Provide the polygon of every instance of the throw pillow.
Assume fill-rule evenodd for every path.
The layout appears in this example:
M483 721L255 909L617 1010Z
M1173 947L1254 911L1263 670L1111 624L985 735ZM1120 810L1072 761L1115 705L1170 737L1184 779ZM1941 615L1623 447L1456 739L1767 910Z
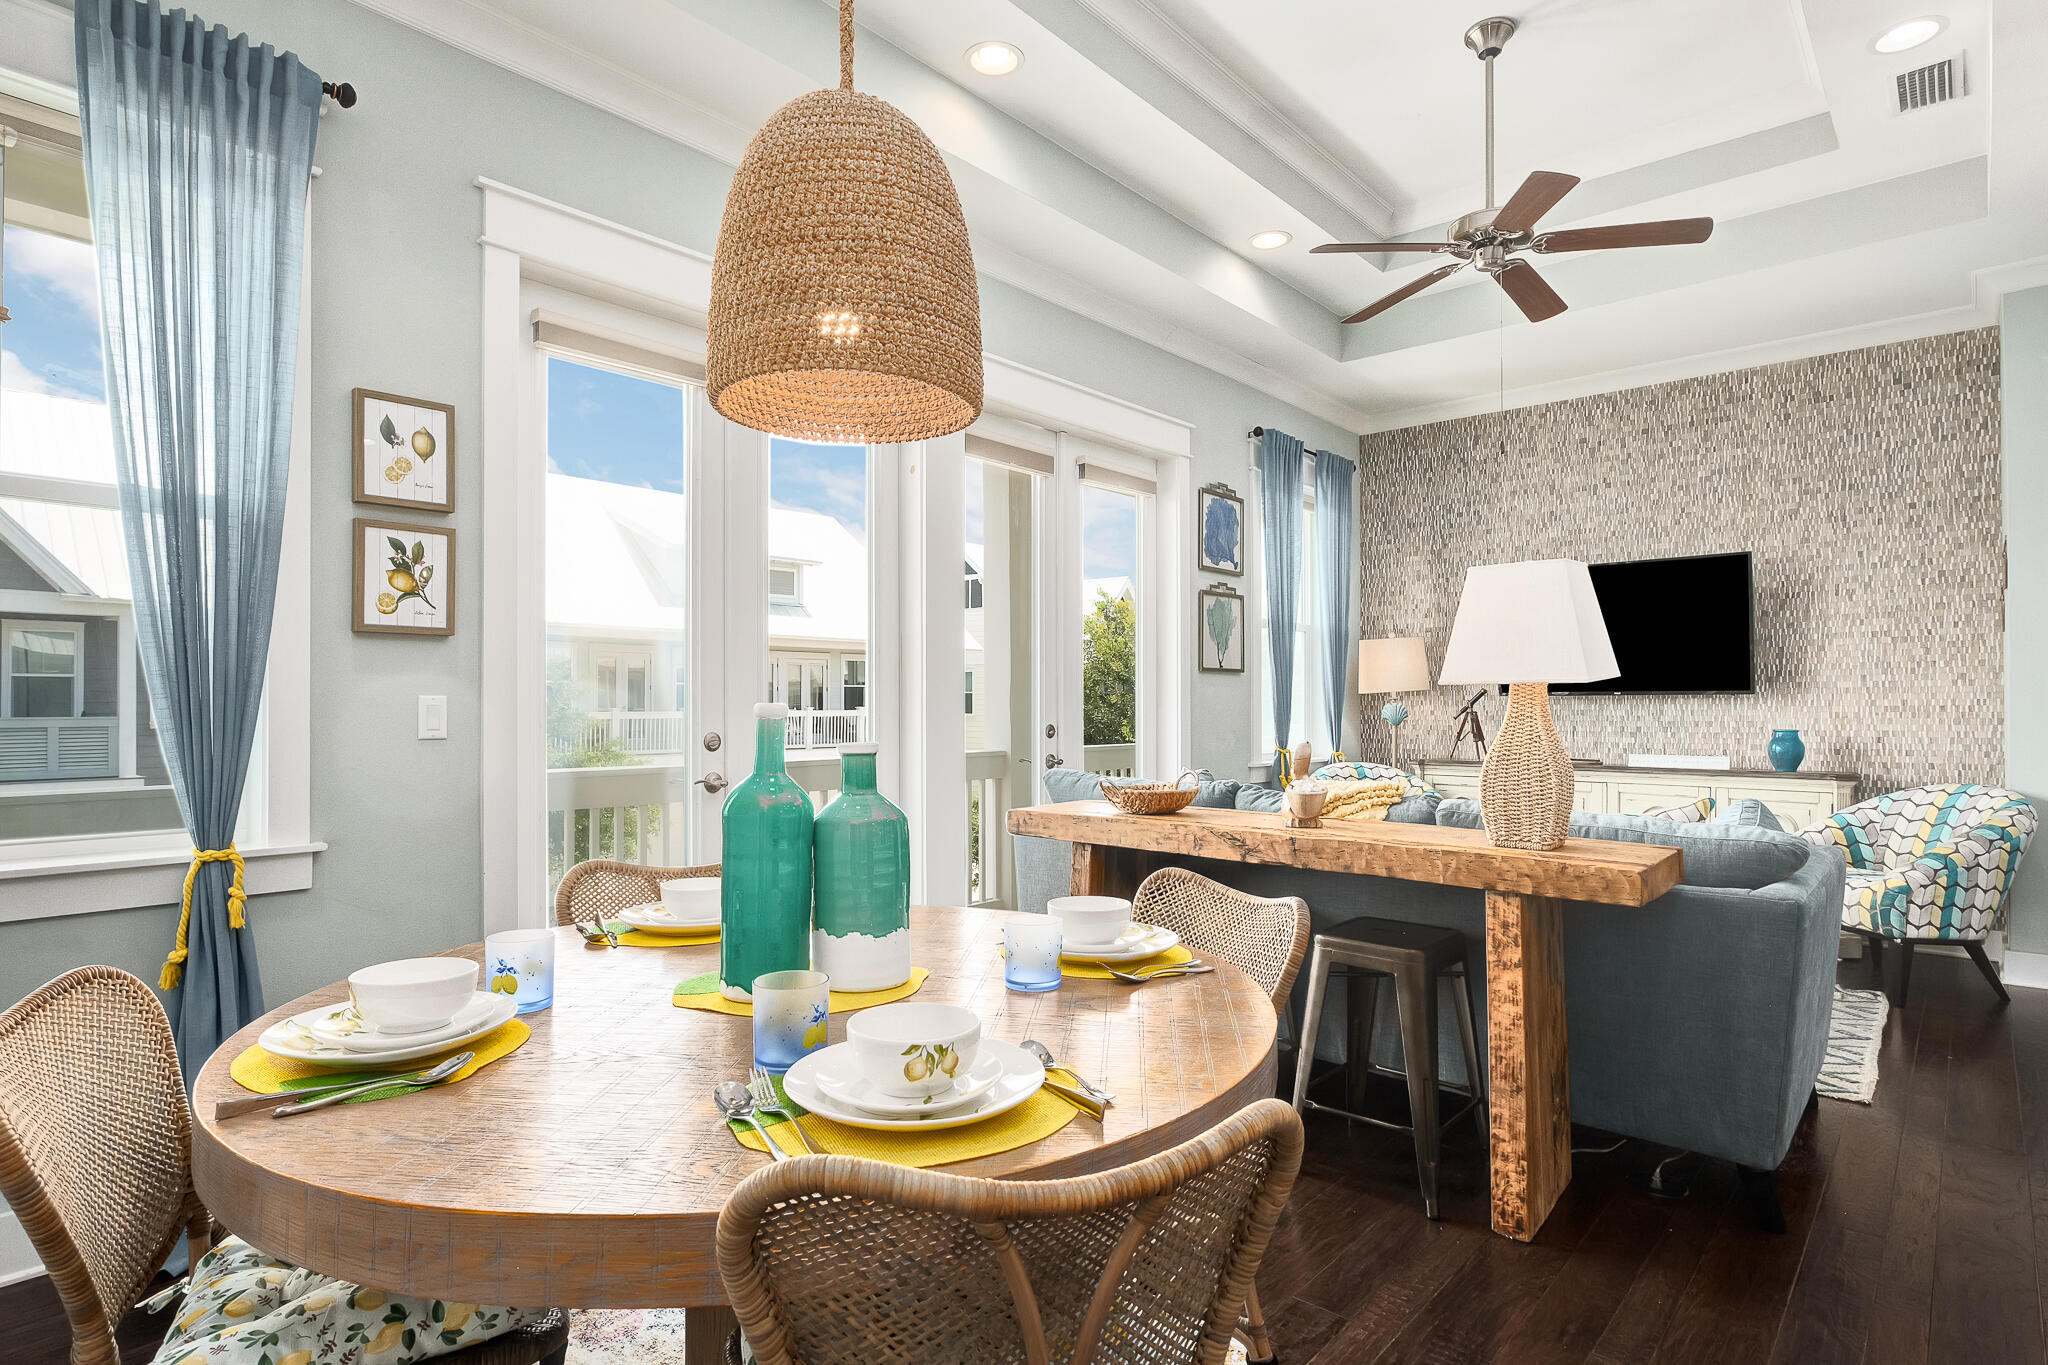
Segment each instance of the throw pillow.
M155 1358L155 1365L312 1365L342 1359L400 1365L445 1355L541 1319L547 1311L491 1307L402 1296L333 1279L273 1259L232 1236L199 1260L173 1324Z
M1707 821L1714 814L1716 803L1713 797L1707 796L1696 800L1663 807L1647 809L1639 813L1645 818L1669 820L1680 823L1697 823Z
M1783 832L1784 826L1766 804L1754 798L1738 798L1717 811L1712 823L1741 825Z

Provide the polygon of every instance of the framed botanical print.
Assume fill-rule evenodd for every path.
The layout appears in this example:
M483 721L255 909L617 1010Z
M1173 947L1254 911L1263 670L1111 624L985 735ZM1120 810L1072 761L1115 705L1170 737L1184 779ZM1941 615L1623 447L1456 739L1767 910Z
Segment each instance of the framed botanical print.
M1240 575L1244 572L1244 503L1233 491L1223 484L1211 484L1198 490L1198 572Z
M428 512L453 511L454 410L451 406L358 388L352 391L353 421L353 499L358 503L399 507Z
M1243 673L1245 667L1244 650L1245 613L1243 596L1227 586L1219 583L1198 593L1198 662L1201 672Z
M404 524L360 517L353 522L354 551L353 629L358 633L446 636L452 634L452 604L454 585L455 532L451 527Z

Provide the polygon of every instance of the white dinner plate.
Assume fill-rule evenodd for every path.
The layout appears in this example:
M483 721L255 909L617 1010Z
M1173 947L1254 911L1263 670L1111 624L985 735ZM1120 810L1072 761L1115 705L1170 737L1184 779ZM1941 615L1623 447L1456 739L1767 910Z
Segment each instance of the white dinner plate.
M1061 957L1075 961L1108 964L1124 963L1150 957L1178 946L1180 941L1176 933L1168 928L1134 923L1114 945L1093 947L1077 944L1063 945Z
M1000 1067L999 1075L979 1099L956 1108L904 1118L886 1117L865 1111L819 1083L820 1072L841 1077L851 1057L850 1045L842 1043L801 1057L784 1076L784 1087L790 1098L806 1110L833 1121L857 1127L885 1131L937 1130L968 1125L1008 1112L1031 1098L1044 1085L1044 1069L1037 1059L1018 1046L985 1038L980 1041L976 1064L978 1070L986 1057Z
M318 1065L350 1068L393 1064L449 1052L488 1033L512 1019L518 1010L513 995L479 991L470 1004L464 1006L450 1025L426 1035L404 1035L404 1045L372 1050L357 1050L322 1041L310 1026L326 1019L346 1006L336 1004L309 1010L271 1026L258 1038L259 1046L276 1056Z
M849 1052L814 1071L815 1083L833 1098L880 1117L916 1118L921 1115L951 1112L979 1099L1004 1076L1004 1058L978 1048L975 1060L965 1076L959 1077L951 1090L928 1098L905 1098L884 1093L860 1073Z
M622 909L615 917L638 930L660 933L695 933L721 926L721 916L716 911L704 919L687 919L674 915L657 902Z

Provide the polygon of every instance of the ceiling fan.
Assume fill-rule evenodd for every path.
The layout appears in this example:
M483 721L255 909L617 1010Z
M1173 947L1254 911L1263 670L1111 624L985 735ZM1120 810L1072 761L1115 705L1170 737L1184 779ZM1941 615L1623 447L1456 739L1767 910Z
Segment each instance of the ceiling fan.
M1485 68L1485 183L1487 208L1467 214L1452 225L1447 242L1409 241L1325 244L1311 248L1314 253L1420 253L1449 255L1458 258L1415 279L1343 320L1346 324L1365 321L1471 264L1494 279L1531 322L1541 322L1566 310L1567 304L1518 252L1545 254L1611 248L1700 243L1710 237L1714 221L1707 217L1537 232L1536 223L1580 181L1575 175L1548 171L1532 172L1505 204L1495 208L1493 61L1518 27L1512 18L1493 17L1473 25L1464 35L1464 44L1482 60Z

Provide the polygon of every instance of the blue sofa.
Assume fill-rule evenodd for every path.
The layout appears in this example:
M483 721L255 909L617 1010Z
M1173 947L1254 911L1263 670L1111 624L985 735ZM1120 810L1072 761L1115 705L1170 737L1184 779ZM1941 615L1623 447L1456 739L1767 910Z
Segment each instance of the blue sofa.
M1728 812L1730 819L1688 824L1631 816L1580 814L1571 819L1572 836L1666 845L1685 853L1685 881L1649 906L1635 909L1569 901L1566 909L1565 964L1574 1121L1768 1172L1780 1164L1823 1060L1832 999L1844 868L1839 856L1769 827L1752 812ZM1188 859L1188 867L1256 895L1298 895L1307 901L1317 930L1363 914L1454 928L1466 934L1484 1047L1483 896L1465 888L1282 867ZM1042 911L1047 898L1067 892L1071 850L1063 842L1019 837L1015 853L1021 909ZM1428 818L1447 827L1480 828L1475 801L1434 802ZM1389 1016L1375 1027L1375 1061L1398 1066L1398 1032ZM1438 1073L1453 1082L1464 1079L1453 1030L1445 1029ZM1318 1055L1341 1058L1342 1014L1324 1021ZM1081 799L1083 773L1047 782L1047 800ZM1266 789L1239 787L1228 804L1256 809L1257 793ZM1402 817L1427 823L1413 806ZM1341 992L1334 992L1330 1008L1341 1012Z

